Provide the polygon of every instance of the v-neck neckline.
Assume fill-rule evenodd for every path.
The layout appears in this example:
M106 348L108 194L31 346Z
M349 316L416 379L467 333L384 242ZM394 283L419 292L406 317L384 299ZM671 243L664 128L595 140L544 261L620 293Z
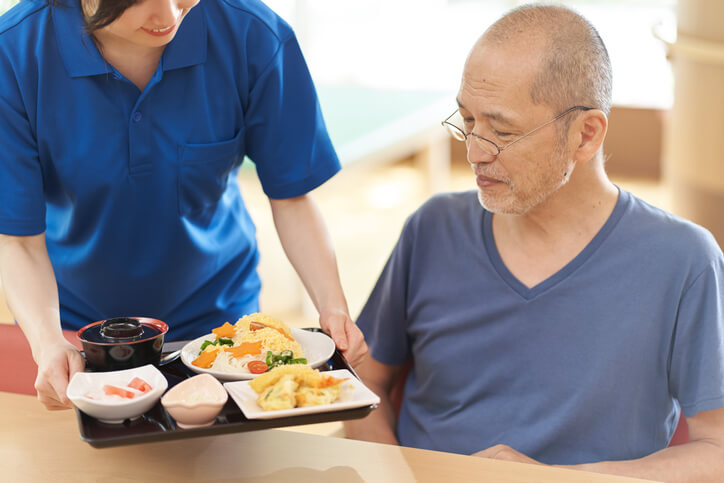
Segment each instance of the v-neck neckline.
M619 194L615 207L605 223L583 250L559 270L541 282L529 288L513 275L504 263L501 257L494 239L492 227L492 213L487 210L483 210L483 221L482 226L485 249L491 263L502 280L525 300L531 300L567 278L591 257L609 235L619 221L630 202L630 195L625 191L617 187Z

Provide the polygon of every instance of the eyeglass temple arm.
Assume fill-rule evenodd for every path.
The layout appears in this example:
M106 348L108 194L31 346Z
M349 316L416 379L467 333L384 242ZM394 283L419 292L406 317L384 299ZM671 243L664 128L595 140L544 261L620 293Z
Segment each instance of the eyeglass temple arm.
M512 145L534 133L546 126L558 120L569 113L575 110L581 109L585 111L595 109L590 107L582 106L573 106L560 114L529 132L521 136L499 149L500 153Z

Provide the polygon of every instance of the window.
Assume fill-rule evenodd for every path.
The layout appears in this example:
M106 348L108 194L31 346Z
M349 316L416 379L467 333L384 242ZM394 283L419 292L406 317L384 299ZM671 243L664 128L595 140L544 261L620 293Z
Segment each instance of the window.
M456 90L467 53L475 41L489 25L510 8L528 2L495 0L266 0L268 4L295 28L316 83L325 84L353 83L374 87L420 90ZM673 80L664 44L653 35L652 29L658 25L666 32L675 32L675 2L671 0L570 0L561 2L580 12L595 25L607 46L611 57L614 76L614 103L621 105L664 108L670 107L673 101Z

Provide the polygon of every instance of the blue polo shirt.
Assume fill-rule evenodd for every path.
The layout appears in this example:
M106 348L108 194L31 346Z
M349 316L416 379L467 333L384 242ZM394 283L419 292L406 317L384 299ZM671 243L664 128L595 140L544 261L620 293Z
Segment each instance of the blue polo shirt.
M64 6L50 6L39 0L24 0L0 18L0 234L24 236L44 233L58 284L63 327L76 329L90 322L117 315L150 315L170 323L170 339L199 336L219 323L258 309L260 280L256 272L258 253L254 225L240 194L236 174L246 155L254 161L264 192L271 198L282 199L306 194L336 173L340 166L328 136L310 75L291 28L261 2L250 0L203 0L187 14L174 39L168 44L153 77L142 92L103 59L84 27L78 0L63 0Z

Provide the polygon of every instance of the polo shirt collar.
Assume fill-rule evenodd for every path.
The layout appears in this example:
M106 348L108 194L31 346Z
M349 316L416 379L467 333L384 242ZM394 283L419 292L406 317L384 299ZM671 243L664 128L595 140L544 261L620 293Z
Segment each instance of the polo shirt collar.
M182 68L204 63L206 59L207 51L207 30L206 19L202 0L193 8L189 12L183 20L174 38L166 47L163 54L162 61L163 70L165 71Z
M65 67L71 77L78 77L105 74L112 72L112 68L101 55L93 39L86 33L79 0L65 0L62 4L58 4L51 7L57 42ZM162 59L163 71L186 67L203 63L206 59L207 41L207 32L206 21L202 6L200 3L187 14L174 38L165 48Z
M101 56L93 40L85 31L79 0L66 0L52 5L52 17L56 35L56 39L60 53L67 71L71 77L78 77L109 73L112 69Z

